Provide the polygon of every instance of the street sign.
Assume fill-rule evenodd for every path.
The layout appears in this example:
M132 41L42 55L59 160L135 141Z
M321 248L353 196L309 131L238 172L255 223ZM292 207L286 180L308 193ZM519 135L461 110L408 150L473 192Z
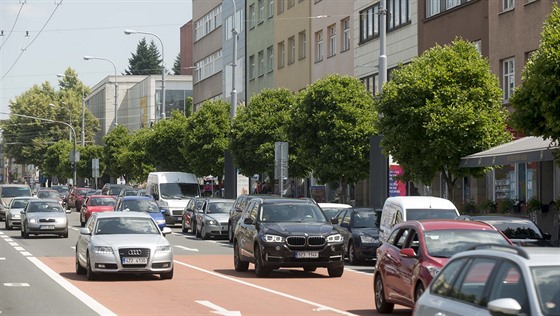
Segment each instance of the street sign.
M288 142L275 142L275 179L283 179L288 177Z
M98 158L94 158L93 160L92 158L92 177L94 178L98 178L99 176L99 160Z

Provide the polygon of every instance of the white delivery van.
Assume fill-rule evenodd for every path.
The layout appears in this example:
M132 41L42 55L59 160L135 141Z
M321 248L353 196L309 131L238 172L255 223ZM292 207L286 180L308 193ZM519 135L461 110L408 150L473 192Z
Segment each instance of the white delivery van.
M382 210L379 233L379 238L382 242L386 241L394 225L404 221L413 220L438 219L455 219L460 215L454 204L450 201L443 198L428 196L401 196L397 197L389 197L385 202Z
M197 177L194 174L181 172L151 172L148 176L146 191L147 195L152 196L156 201L164 216L167 225L174 225L182 222L182 215L183 211L190 199L200 195L200 188Z

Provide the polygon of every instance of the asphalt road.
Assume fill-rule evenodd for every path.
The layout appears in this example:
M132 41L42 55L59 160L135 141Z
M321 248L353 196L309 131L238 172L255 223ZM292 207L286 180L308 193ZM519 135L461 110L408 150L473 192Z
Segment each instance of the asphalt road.
M301 269L283 269L275 271L267 278L256 278L252 265L247 273L236 272L233 267L232 245L225 240L201 240L188 233L182 234L179 227L172 228L174 233L167 237L174 247L175 271L173 280L160 280L156 275L107 275L96 281L87 281L85 277L76 275L74 266L75 246L80 229L78 213L68 213L71 228L68 239L51 236L43 236L23 239L18 230L8 231L0 223L0 315L229 315L377 315L374 305L372 279L373 265L355 266L346 265L343 277L330 279L325 268L312 273L305 272ZM401 315L411 315L411 310L397 305L394 314Z

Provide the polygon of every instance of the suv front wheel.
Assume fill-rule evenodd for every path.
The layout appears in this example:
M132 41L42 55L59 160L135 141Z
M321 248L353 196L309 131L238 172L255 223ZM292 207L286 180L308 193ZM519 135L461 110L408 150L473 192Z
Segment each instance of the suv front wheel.
M271 270L264 267L263 264L263 259L261 254L260 247L256 245L254 250L255 262L254 264L255 268L255 272L258 278L266 277L270 274Z
M234 266L236 271L240 272L244 272L248 271L249 262L243 261L241 259L239 251L239 247L237 244L237 242L234 242Z

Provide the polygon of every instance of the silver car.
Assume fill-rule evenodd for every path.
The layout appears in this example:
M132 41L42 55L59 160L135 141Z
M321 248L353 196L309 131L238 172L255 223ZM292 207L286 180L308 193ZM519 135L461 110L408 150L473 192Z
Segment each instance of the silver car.
M173 254L172 247L164 236L172 232L169 227L165 227L161 231L150 215L144 212L103 212L92 214L85 227L80 230L80 234L76 246L76 255L75 262L77 275L86 274L88 280L97 280L100 274L108 273L159 274L161 279L171 279L173 275Z
M534 316L543 315L560 315L560 248L552 247L544 247L524 248L513 246L482 245L477 248L489 248L461 252L451 258L444 268L431 283L430 287L424 292L415 305L413 315L446 315L450 316L469 315L530 315Z
M68 219L65 211L57 200L45 199L33 199L28 202L23 211L21 211L21 236L28 239L31 234L37 235L52 234L57 234L64 238L68 238Z
M228 237L228 229L229 211L233 206L235 201L234 199L212 198L206 198L200 212L195 213L196 219L196 229L193 230L196 236L204 239L208 239L211 237Z
M7 212L6 217L5 226L7 230L11 230L15 227L21 227L21 213L24 209L30 199L35 199L35 197L16 197L12 199Z

